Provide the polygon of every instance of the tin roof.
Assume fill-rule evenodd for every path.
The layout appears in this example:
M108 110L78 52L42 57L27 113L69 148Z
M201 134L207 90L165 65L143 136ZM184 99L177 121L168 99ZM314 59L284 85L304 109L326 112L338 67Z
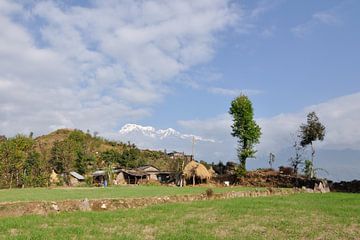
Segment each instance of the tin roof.
M84 176L83 176L78 173L73 171L74 172L70 172L70 175L79 180L85 180Z

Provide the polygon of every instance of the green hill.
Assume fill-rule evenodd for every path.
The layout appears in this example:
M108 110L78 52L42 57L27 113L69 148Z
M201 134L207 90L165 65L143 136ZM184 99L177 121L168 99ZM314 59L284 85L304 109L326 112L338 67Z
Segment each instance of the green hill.
M137 148L135 144L112 141L74 129L60 129L45 135L34 138L22 135L18 135L12 138L0 140L0 175L3 176L0 180L0 187L6 188L11 187L42 186L48 185L50 175L53 169L60 174L64 173L66 177L70 171L75 171L86 176L99 169L120 168L135 168L144 165L152 165L164 171L175 171L180 165L181 159L171 159L163 151L143 150Z

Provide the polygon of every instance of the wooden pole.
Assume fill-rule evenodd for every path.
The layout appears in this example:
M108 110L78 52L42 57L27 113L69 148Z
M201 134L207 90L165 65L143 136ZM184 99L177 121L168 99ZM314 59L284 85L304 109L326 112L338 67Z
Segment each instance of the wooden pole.
M195 158L195 138L193 135L192 142L192 157L193 159L192 160L196 159Z

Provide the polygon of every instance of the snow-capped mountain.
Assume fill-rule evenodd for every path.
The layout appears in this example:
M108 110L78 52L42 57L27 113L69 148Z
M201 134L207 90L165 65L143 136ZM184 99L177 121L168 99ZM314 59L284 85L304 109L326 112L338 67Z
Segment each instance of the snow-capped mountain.
M125 124L119 131L119 140L125 142L129 141L136 144L139 147L143 149L163 150L172 151L177 151L184 152L188 154L191 154L193 150L193 139L195 139L195 144L194 148L195 154L195 158L198 159L216 160L215 153L221 145L218 141L211 139L191 134L184 134L172 128L162 129L157 129L151 126L143 126L135 124ZM212 149L213 151L210 158L208 149Z
M186 140L187 139L191 141L193 138L197 141L210 142L215 143L216 141L212 139L209 139L194 135L190 134L183 134L176 130L172 128L162 129L156 130L154 127L150 126L143 126L135 124L126 124L121 128L119 132L122 137L127 137L133 135L140 135L153 138L162 139L160 140L167 138L178 138Z

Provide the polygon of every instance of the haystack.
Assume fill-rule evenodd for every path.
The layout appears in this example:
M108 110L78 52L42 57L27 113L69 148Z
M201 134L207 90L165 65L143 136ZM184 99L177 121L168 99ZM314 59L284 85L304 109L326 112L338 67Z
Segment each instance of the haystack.
M185 167L183 171L183 174L186 179L192 179L193 185L195 185L195 182L196 178L200 179L201 181L203 180L207 180L211 178L211 175L204 165L196 162L194 161L190 161Z
M58 184L60 181L58 177L58 176L54 170L52 170L52 172L50 176L50 183L53 184Z

